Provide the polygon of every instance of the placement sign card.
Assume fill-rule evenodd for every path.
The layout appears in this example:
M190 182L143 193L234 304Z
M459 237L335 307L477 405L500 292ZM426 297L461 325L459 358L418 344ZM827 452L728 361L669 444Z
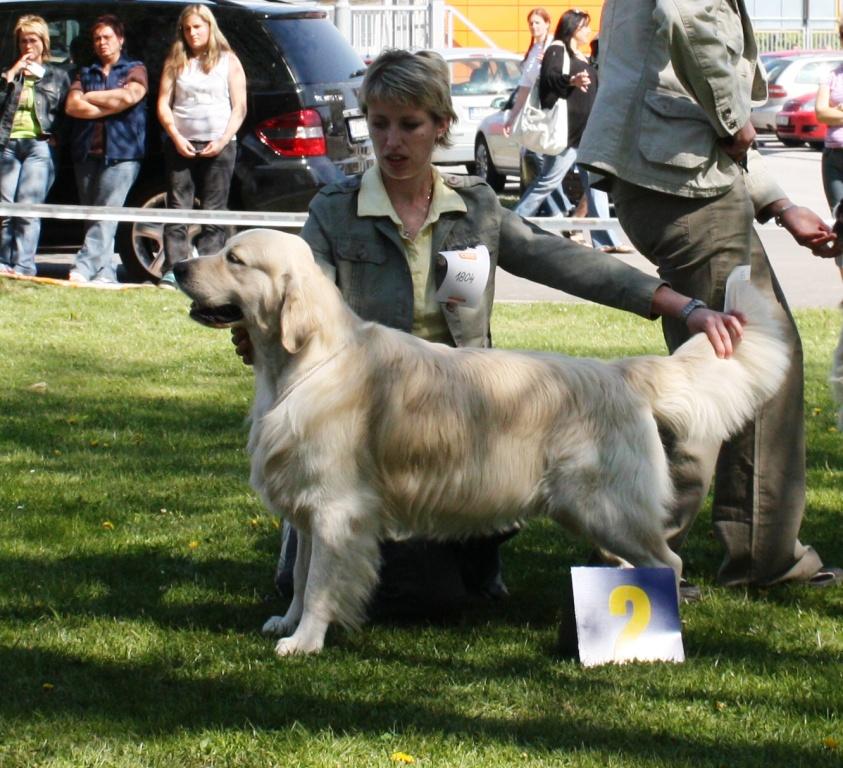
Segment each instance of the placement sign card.
M684 661L675 576L670 568L638 568L574 567L571 572L579 654L581 663L586 666L633 661Z

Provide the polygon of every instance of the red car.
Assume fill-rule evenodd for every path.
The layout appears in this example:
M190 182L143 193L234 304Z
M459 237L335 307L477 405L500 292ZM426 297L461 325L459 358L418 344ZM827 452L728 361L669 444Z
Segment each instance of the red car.
M784 145L793 147L800 146L807 142L813 149L822 150L828 126L817 121L815 110L816 93L810 93L790 100L786 102L776 116L776 136Z

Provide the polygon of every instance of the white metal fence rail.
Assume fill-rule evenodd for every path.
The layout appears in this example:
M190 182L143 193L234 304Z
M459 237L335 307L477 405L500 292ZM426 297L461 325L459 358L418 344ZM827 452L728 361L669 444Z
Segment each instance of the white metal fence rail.
M497 47L495 41L456 8L446 5L444 0L407 0L403 2L383 4L369 3L351 3L347 0L337 0L331 9L335 25L357 51L367 60L373 58L384 48L404 48L409 49L454 47L456 43L456 27L459 22L476 38L478 46Z

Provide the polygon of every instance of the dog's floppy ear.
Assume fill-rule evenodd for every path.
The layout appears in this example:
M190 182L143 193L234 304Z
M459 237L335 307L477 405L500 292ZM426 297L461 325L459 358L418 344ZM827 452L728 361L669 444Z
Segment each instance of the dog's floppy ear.
M289 354L296 354L319 329L319 320L317 314L317 306L312 296L307 296L303 288L301 276L288 275L284 299L280 315L281 344Z

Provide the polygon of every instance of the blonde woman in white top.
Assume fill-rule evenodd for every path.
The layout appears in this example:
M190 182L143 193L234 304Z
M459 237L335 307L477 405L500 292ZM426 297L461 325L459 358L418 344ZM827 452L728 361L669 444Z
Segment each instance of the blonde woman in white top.
M219 28L211 11L205 5L190 5L180 14L176 39L164 64L158 99L158 117L169 139L164 143L168 180L167 208L192 209L195 197L199 198L202 209L221 210L226 208L236 155L236 134L246 115L246 80L242 65ZM222 247L225 237L224 227L205 225L191 245L187 225L166 225L164 235L165 264L160 285L164 287L175 287L172 271L173 264L189 257L194 245L199 254L214 253Z

